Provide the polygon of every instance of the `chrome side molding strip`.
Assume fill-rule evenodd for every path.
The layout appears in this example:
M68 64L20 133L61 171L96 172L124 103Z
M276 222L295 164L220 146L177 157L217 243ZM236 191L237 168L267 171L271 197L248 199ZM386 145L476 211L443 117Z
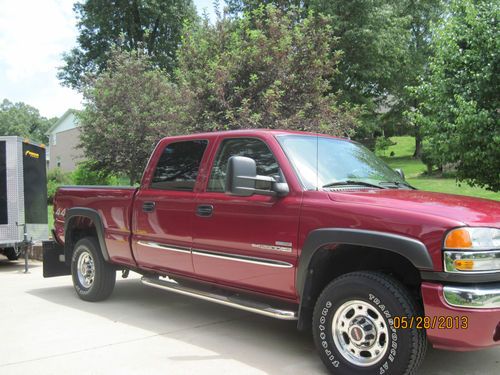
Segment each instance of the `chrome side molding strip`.
M237 298L227 295L196 289L173 282L165 281L157 279L142 277L141 282L145 285L200 299L228 306L242 310L255 313L266 316L284 320L298 320L298 315L297 311L285 310L272 307L266 304L248 299L244 299L240 296Z
M293 268L292 264L287 262L269 259L225 253L216 252L198 249L193 249L171 245L162 244L157 242L145 241L140 240L136 243L143 246L175 252L197 255L208 257L254 264L272 267L283 268Z
M170 245L166 245L154 242L146 241L138 241L137 244L144 246L160 249L170 251L184 253L191 253L191 250L188 248L179 247Z
M263 258L252 257L248 256L238 255L208 251L207 250L193 249L192 252L193 255L197 255L221 259L234 261L254 264L282 268L292 268L293 266L291 263Z

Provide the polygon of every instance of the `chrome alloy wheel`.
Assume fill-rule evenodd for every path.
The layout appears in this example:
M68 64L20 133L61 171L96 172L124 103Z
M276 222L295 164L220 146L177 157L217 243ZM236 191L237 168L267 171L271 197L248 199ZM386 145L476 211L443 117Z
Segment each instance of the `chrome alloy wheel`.
M382 315L377 309L368 303L360 300L353 300L345 303L338 308L332 319L332 336L337 349L343 357L351 363L357 366L365 367L373 365L382 359L387 351L389 344L389 337L387 325Z
M93 258L89 251L83 251L79 256L77 264L77 271L78 279L81 285L85 288L90 288L94 280L95 272L95 267Z

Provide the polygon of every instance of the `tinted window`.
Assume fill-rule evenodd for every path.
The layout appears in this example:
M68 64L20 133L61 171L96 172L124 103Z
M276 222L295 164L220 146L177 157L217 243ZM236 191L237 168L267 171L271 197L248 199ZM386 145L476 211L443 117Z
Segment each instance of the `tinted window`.
M152 188L168 190L174 190L193 191L199 168L203 155L208 143L206 140L197 140L195 141L188 141L172 143L166 147L157 165L151 185Z
M256 161L257 171L257 175L272 176L280 180L280 172L278 164L274 156L264 142L260 140L251 138L240 138L236 139L228 139L223 141L220 147L212 169L207 191L225 192L225 182L227 166L229 158L233 156L243 156L251 158Z

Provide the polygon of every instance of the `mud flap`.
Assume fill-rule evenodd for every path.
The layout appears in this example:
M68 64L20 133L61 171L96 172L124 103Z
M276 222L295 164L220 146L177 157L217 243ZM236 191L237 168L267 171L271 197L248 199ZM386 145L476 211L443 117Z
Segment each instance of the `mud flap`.
M44 241L42 247L43 245L43 276L44 278L60 276L69 275L71 274L71 270L70 265L65 264L64 255L64 247L60 245L54 241Z

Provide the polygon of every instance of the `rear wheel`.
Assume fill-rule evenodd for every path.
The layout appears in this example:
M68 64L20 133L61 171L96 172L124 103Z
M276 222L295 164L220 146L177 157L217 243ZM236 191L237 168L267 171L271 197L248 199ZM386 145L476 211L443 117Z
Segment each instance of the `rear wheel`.
M322 360L333 374L415 374L425 354L426 346L425 331L413 328L405 329L395 329L393 321L394 317L414 317L420 315L420 309L404 286L396 280L381 273L373 272L354 272L339 277L328 285L317 300L313 316L313 330L314 340Z
M92 237L88 237L80 240L76 243L73 254L71 264L71 270L74 287L79 297L84 300L89 301L99 301L108 298L114 289L116 277L116 270L114 266L106 262L103 257L98 243L96 239Z

